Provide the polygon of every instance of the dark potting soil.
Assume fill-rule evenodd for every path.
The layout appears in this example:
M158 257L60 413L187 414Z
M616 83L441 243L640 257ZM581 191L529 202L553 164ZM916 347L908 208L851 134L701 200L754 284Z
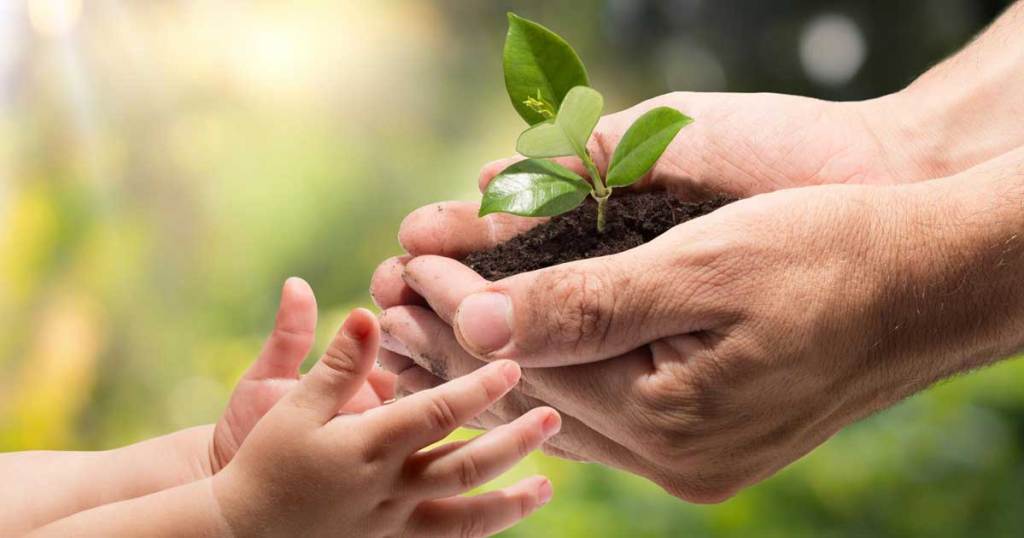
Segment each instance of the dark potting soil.
M491 249L470 254L462 261L485 278L492 281L516 274L576 260L619 253L650 241L678 224L711 212L735 200L730 198L720 198L699 202L682 202L666 192L618 192L607 201L605 231L599 235L596 231L596 202L590 198L578 208L549 220Z

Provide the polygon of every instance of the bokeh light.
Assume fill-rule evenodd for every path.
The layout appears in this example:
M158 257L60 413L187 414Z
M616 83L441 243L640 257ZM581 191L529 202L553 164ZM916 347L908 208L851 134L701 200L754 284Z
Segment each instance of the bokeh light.
M504 3L433 0L252 2L248 1L0 0L0 326L0 448L107 449L217 418L235 381L256 354L273 317L280 283L293 274L310 280L321 308L315 357L349 308L370 305L366 282L378 261L401 252L395 235L403 216L420 205L444 199L477 197L476 176L482 163L511 154L521 123L509 106L499 68L507 8L563 32L580 51L611 112L672 90L775 91L859 100L892 91L963 44L995 15L975 0L863 3L810 1L525 0ZM496 485L540 471L554 480L555 500L506 537L804 536L1005 536L1024 528L1024 363L1013 361L943 384L846 430L784 472L718 506L695 506L679 502L645 480L601 467L534 455Z
M82 14L82 0L28 0L28 15L32 28L40 34L46 37L61 37L70 33L78 22Z
M815 17L804 26L801 34L799 46L800 60L807 75L817 83L829 86L840 86L850 81L862 66L866 56L866 44L864 34L853 19L844 14L826 14Z

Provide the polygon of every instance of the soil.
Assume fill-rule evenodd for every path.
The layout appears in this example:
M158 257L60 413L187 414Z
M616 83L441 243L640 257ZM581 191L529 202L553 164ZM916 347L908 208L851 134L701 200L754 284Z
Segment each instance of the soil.
M607 201L607 219L605 231L599 235L596 231L596 202L590 198L578 208L558 216L491 249L470 254L462 261L485 278L493 281L513 275L576 260L619 253L648 242L678 224L711 212L735 200L723 197L701 202L683 202L664 192L618 192Z

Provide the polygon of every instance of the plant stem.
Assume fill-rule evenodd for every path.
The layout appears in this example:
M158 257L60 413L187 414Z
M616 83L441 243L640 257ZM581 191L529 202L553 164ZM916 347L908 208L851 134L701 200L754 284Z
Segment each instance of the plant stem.
M607 197L609 192L595 164L589 154L589 152L586 152L581 155L583 163L587 169L590 176L596 198Z
M597 198L597 230L600 234L604 232L606 221L606 203L610 195L609 191L605 196Z
M600 234L604 232L606 221L606 203L612 191L606 185L588 151L584 151L580 155L583 162L590 176L593 189L592 196L598 203L597 210L597 230Z

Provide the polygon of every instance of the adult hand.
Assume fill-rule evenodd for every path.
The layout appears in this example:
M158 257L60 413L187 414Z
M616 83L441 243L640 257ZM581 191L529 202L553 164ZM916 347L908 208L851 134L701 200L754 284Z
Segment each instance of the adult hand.
M578 261L489 283L453 259L425 255L405 262L401 277L433 310L406 304L384 310L385 366L400 371L399 384L413 391L471 371L487 360L511 357L526 366L518 394L495 407L482 424L502 423L543 402L563 412L563 433L548 441L555 454L605 463L648 477L681 498L699 502L720 501L800 457L846 425L941 378L1010 353L1024 345L1024 298L1014 275L1024 267L1019 231L1024 224L1024 153L1006 162L947 179L900 187L824 186L788 190L750 198L678 227L647 244L620 255ZM467 218L458 231L469 237L487 237L490 223ZM444 229L420 227L425 237L441 238ZM405 356L437 376L409 366Z
M894 177L917 179L927 174L927 161L906 150L906 134L881 120L894 118L893 110L900 110L904 97L894 96L862 103L834 103L793 96L766 94L711 94L678 92L653 99L622 112L604 117L597 126L588 148L600 169L605 167L618 140L635 118L655 106L674 106L698 119L669 148L656 165L634 188L662 188L683 197L699 196L712 191L744 196L780 188L822 183L884 183ZM425 206L409 215L402 224L398 239L411 256L432 254L458 258L504 241L543 221L498 214L478 219L476 203L450 202ZM381 309L402 305L425 306L425 301L402 279L409 255L384 261L374 274L370 292ZM384 351L381 363L404 376L399 378L400 390L439 384L439 378L416 366L407 355ZM563 438L588 440L590 446L607 442L571 417L567 417ZM481 189L511 161L506 159L485 166L480 177ZM563 446L559 448L549 443L544 449L564 457L582 459L587 450ZM538 404L515 391L507 400L522 399L521 406ZM502 420L486 412L481 419L482 425L494 425ZM580 169L579 163L569 159L562 163ZM385 341L398 346L394 338Z
M713 216L688 223L643 249L645 261L664 248L660 268L671 267L674 259L690 271L686 282L666 282L654 294L645 267L607 258L517 277L509 299L519 323L534 311L541 317L503 345L493 332L474 344L460 327L461 339L479 355L522 355L522 360L549 364L558 348L574 363L588 350L598 359L629 348L630 339L615 342L610 335L656 336L673 327L660 320L645 328L645 306L632 298L633 316L607 316L609 298L623 297L623 291L645 289L654 305L692 305L675 329L695 331L656 339L611 361L525 371L525 385L480 419L483 426L499 424L544 401L558 400L563 406L563 433L546 444L547 451L566 457L599 461L651 477L674 493L693 500L717 500L785 464L844 424L948 373L1003 355L1021 346L1020 286L1007 289L1007 273L1019 264L1020 155L966 172L970 167L1010 151L1024 141L1016 89L1024 86L1017 54L1024 3L1018 3L962 52L928 72L902 92L871 101L841 104L771 94L670 94L601 120L588 149L602 168L627 124L654 105L674 106L696 118L637 187L664 189L682 196L718 192L744 196L787 187L835 183L880 185L961 174L970 184L917 189L816 188L745 200ZM490 285L449 261L405 256L385 261L374 275L371 293L384 311L384 327L392 332L381 362L399 375L399 387L414 391L473 369L480 363L457 343L444 321L453 322L461 299ZM399 238L409 254L459 257L497 244L540 222L500 214L476 219L476 203L442 203L416 210L403 223ZM595 269L597 273L570 273L568 285L559 286L556 276L541 277L557 293L529 295L529 280L573 267ZM735 407L768 384L767 400L781 406ZM814 408L805 392L813 385L835 397L822 409ZM509 162L489 164L481 175L481 187ZM825 341L860 321L862 334ZM626 373L620 384L631 392L609 393L606 383ZM529 309L513 302L542 305L546 297L565 307ZM827 310L829 300L847 301L848 313ZM731 432L721 428L731 420L756 425ZM746 447L740 442L762 430L760 443ZM568 339L557 331L563 315L565 328L577 329ZM484 328L500 319L474 318ZM661 403L664 413L640 412ZM554 332L539 322L555 317ZM816 361L817 345L830 352ZM704 469L699 463L710 458L718 462ZM860 360L859 379L849 370ZM800 287L797 278L819 278ZM927 365L913 360L929 353ZM842 355L843 346L861 352ZM848 367L833 371L836 360Z

